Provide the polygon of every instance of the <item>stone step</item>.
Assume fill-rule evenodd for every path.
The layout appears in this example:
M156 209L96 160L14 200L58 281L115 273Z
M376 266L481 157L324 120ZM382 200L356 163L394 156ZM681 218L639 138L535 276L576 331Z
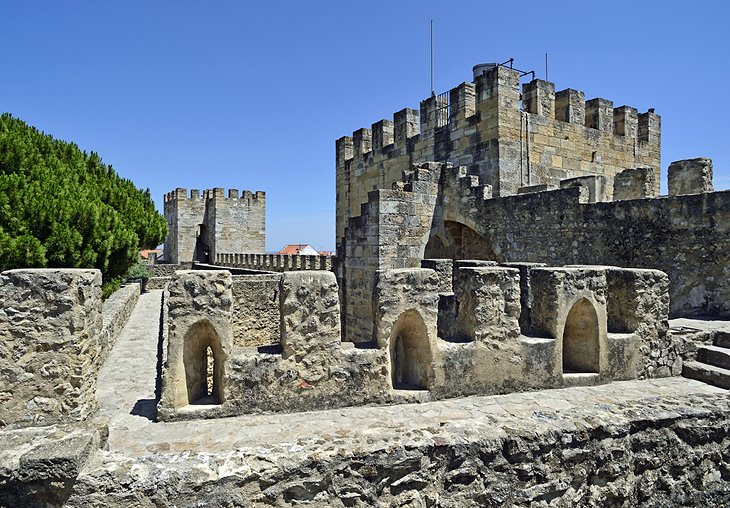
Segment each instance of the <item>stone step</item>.
M730 348L706 345L707 346L699 346L697 354L697 361L708 364L725 369L730 369Z
M601 379L599 373L579 373L565 372L562 377L563 381L563 387L576 387L593 386L601 383Z
M685 377L701 381L721 388L730 389L730 370L698 362L684 362L682 374Z
M714 341L714 345L726 348L730 348L730 332L719 331L715 333Z

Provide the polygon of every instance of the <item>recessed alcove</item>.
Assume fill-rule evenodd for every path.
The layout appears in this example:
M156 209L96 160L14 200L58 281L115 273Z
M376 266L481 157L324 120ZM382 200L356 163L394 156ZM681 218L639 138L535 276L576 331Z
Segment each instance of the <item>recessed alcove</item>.
M390 338L391 377L393 389L402 389L425 390L429 388L432 375L432 362L431 351L426 326L420 314L414 310L409 310L402 314L394 326Z
M599 327L597 313L592 303L583 297L572 306L567 316L563 334L563 373L598 373L600 354Z
M190 327L184 339L183 364L184 363L188 403L192 405L204 405L219 404L223 402L224 365L224 356L222 351L220 338L212 325L206 321L199 321Z

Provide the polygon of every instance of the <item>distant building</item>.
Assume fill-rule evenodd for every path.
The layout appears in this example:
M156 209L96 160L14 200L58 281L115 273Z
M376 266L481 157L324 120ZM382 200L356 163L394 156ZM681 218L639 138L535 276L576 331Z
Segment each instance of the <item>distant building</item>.
M147 249L139 251L140 257L144 260L153 260L162 257L163 251L160 249Z
M307 244L288 244L284 248L277 252L277 254L296 255L320 255L320 253L314 249L311 245Z
M224 188L213 188L202 193L196 189L178 188L164 195L164 213L168 227L168 233L164 246L164 258L168 263L213 262L218 254L227 253L264 253L265 243L265 193L260 191L253 192L230 189L226 195Z

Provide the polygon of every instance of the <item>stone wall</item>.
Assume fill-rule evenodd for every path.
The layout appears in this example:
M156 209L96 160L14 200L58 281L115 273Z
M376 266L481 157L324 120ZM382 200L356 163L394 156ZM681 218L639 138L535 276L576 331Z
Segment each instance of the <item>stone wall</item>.
M139 456L103 452L65 493L65 507L188 506L311 506L356 507L372 506L517 507L572 506L727 506L730 502L730 407L727 394L692 391L679 379L675 384L643 387L633 383L620 384L612 391L587 389L477 398L400 407L373 408L289 416L282 427L281 418L231 420L230 433L237 444L222 452L207 449L218 443L214 435L209 446L204 434L196 447L154 449ZM18 505L10 489L3 500L10 506Z
M197 261L208 262L214 260L217 252L242 252L263 253L265 246L265 193L260 191L255 192L230 189L226 198L224 189L218 188L204 191L201 196L199 189L192 189L189 195L187 189L180 188L164 195L164 213L168 226L168 235L165 242L165 260L173 264Z
M489 199L488 189L467 173L465 168L430 164L406 174L400 190L371 192L369 203L362 208L363 215L350 220L343 249L343 295L346 312L346 333L355 340L365 340L357 330L368 330L365 315L350 326L350 311L366 313L376 269L404 266L418 266L423 258L446 257L460 260L466 253L501 262L538 262L550 265L591 264L662 270L669 275L670 311L671 316L730 315L730 287L725 283L730 273L727 253L730 249L730 192L712 192L647 199L635 199L610 202L586 203L582 186ZM380 210L396 210L396 216L390 216Z
M226 270L178 272L168 287L163 388L158 415L163 420L221 417L253 412L303 411L353 405L433 400L475 394L490 394L579 385L593 385L618 380L675 375L681 366L672 337L667 337L668 284L666 275L659 271L593 266L549 267L534 266L504 267L490 261L464 260L450 268L442 260L439 272L426 268L400 268L376 271L372 294L372 342L358 347L342 340L338 291L334 273L326 271L301 271L264 275L232 277ZM528 293L530 323L520 323L524 318L522 288ZM453 293L443 293L447 273L453 276ZM441 305L450 294L450 306ZM439 337L442 330L454 331Z
M191 262L197 259L196 249L200 226L203 222L205 214L205 200L201 198L200 191L194 188L189 196L187 189L179 188L164 195L164 214L167 224L168 232L164 245L164 256L167 261L174 264L182 262Z
M299 270L334 270L334 256L310 255L255 254L234 253L219 253L216 255L215 264L220 266L253 270L281 272Z
M180 271L167 286L165 302L167 309L165 333L163 347L165 351L162 375L162 391L158 406L158 417L163 419L181 408L198 405L223 404L229 397L227 378L229 363L233 355L232 307L233 303L231 274L225 271Z
M43 425L86 419L96 408L96 381L109 341L102 338L103 321L101 295L101 273L97 270L59 269L8 270L0 275L0 374L3 424L13 426Z
M648 166L655 174L654 191L658 193L660 161L660 117L651 110L640 115L636 109L626 106L614 108L611 101L599 98L586 101L583 93L572 89L555 92L554 83L537 80L524 84L520 94L520 73L506 67L495 67L475 79L474 83L463 83L445 94L421 101L420 110L405 109L395 113L393 120L381 120L336 141L337 245L342 246L348 219L360 215L360 206L368 202L368 192L378 189L390 189L412 165L430 161L450 162L467 168L468 173L492 189L495 196L515 195L521 187L544 184L555 186L561 180L577 177L603 175L607 178L607 199L611 198L614 175L626 169Z
M481 210L474 215L471 223L483 225L479 229L488 240L500 261L535 261L553 265L598 263L608 265L654 269L660 269L669 275L671 316L690 316L705 315L730 316L730 287L725 282L730 274L730 266L726 253L730 251L730 191L586 205L579 203L577 189L566 189L485 201Z
M350 220L345 241L341 247L343 253L342 272L338 278L343 296L344 306L344 320L346 340L361 343L374 341L372 295L375 272L379 270L420 267L424 246L430 232L436 205L440 165L432 163L423 165L415 170L416 182L397 186L392 190L378 190L370 193L368 203L362 207L363 215Z
M280 344L280 322L279 287L281 276L277 274L263 274L261 275L234 275L232 279L233 309L232 315L233 323L233 342L235 347L248 347Z
M119 334L129 318L139 298L140 292L140 283L133 283L131 284L126 284L114 293L103 303L102 310L103 325L100 336L101 340L100 352L102 353L102 363L103 363L116 342Z
M155 263L150 267L152 271L154 277L169 277L173 275L176 271L183 270L191 270L193 266L192 260L191 262L181 263Z
M278 303L280 314L280 347L255 349L241 346L234 337L234 318L231 312L236 306L233 288L236 284L227 271L193 271L179 272L168 288L168 323L165 344L167 352L163 374L163 388L157 416L163 420L219 417L251 412L300 411L395 400L389 393L386 373L387 351L358 349L344 346L341 341L338 290L334 273L325 271L309 271L287 272L282 275L278 287ZM202 342L212 348L214 367L208 362L212 378L213 392L200 403L191 394L191 387L206 369L203 351L196 353L193 349ZM239 290L246 284L246 275L238 280ZM268 279L264 287L271 288Z
M226 198L224 194L224 189L216 188L208 192L206 203L206 209L205 226L207 243L210 249L209 261L215 260L218 253L241 252L262 253L265 249L265 193L258 191L254 193L245 190L241 195L236 189L230 189Z

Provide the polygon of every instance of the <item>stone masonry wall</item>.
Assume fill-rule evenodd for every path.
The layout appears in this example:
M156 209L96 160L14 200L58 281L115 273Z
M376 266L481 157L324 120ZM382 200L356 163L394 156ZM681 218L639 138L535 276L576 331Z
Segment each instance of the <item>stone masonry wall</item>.
M0 274L0 348L0 399L2 403L1 419L4 425L19 426L45 425L86 419L96 408L96 380L105 354L101 334L102 327L101 274L96 270L58 269L35 269L31 270L10 270Z
M647 385L641 398L636 383L620 383L610 396L605 387L491 397L481 397L403 407L365 408L289 417L279 442L262 436L278 435L281 419L261 421L262 417L240 421L235 449L223 451L193 450L149 451L142 457L126 457L119 453L107 454L82 473L67 500L67 507L178 506L309 506L356 507L372 506L513 507L696 506L718 507L730 505L730 407L726 393L684 393L669 386L663 390ZM265 429L256 433L250 429L261 425Z
M421 257L430 230L435 207L439 173L426 164L416 170L421 180L414 184L403 185L393 190L380 190L370 193L368 204L363 207L363 215L350 221L343 249L344 253L343 273L339 280L344 302L345 340L356 342L371 342L373 338L373 321L372 292L376 270L420 267ZM414 199L413 185L422 199ZM441 167L435 163L434 168Z
M132 283L126 284L113 294L103 303L102 310L103 324L101 332L101 350L104 362L107 356L116 342L119 334L129 318L137 303L140 295L140 283Z
M378 253L376 261L379 266L395 263L407 266L438 254L430 251L435 240L454 223L464 230L482 238L484 257L500 262L538 262L553 266L572 265L601 265L663 270L669 275L670 317L707 315L730 316L730 287L725 283L730 273L730 191L702 193L658 198L597 203L581 202L582 189L577 187L488 199L486 187L478 184L460 168L443 165L436 188L421 186L417 180L423 170L414 172L404 185L411 189L392 196L383 190L371 194L371 202L362 209L364 215L351 220L348 236L378 223L379 209L400 203L435 203L431 209L421 206L415 214L419 224L429 224L431 238L421 251L377 249L377 237L371 237L372 247L362 245L362 252L369 248ZM418 244L424 232L417 228L401 227L390 245L407 242ZM361 262L346 241L345 257L344 268ZM438 170L435 166L429 170L428 183L432 181ZM355 291L346 280L345 298ZM371 275L360 277L367 282L375 272L370 266ZM362 293L361 300L366 301L368 296Z
M716 315L730 317L730 287L725 283L730 273L730 192L720 192L585 205L579 203L576 188L534 194L484 201L482 209L476 213L473 222L482 225L482 231L501 261L524 261L543 262L551 265L572 264L599 264L654 269L660 269L668 274L670 287L670 316Z
M168 233L164 245L164 256L169 263L191 262L196 260L196 247L200 226L203 222L205 214L205 200L201 199L200 190L193 189L189 196L187 189L179 188L164 195L164 214L168 228Z
M584 176L603 175L607 176L607 198L612 194L613 176L623 170L638 167L649 167L656 173L655 190L659 191L660 139L660 117L651 110L641 114L629 106L614 107L611 101L599 98L586 101L583 93L570 89L555 93L554 83L537 80L524 84L521 94L519 72L505 67L495 67L470 83L463 83L446 94L421 101L420 110L404 109L394 114L393 121L383 120L336 140L337 246L341 245L349 218L357 216L372 190L391 188L412 165L428 161L448 161L458 166L464 166L484 184L491 186L496 197L516 194L520 187L542 184L556 185L560 180Z
M216 188L202 192L193 188L188 195L188 189L179 188L164 195L164 213L168 227L168 235L165 242L165 260L173 264L197 261L208 262L214 260L217 252L240 252L263 253L265 248L265 193L260 191L255 192L230 189L226 198L224 189ZM206 246L208 250L207 260L205 254Z
M233 308L232 314L233 324L233 342L235 347L248 347L279 344L280 340L279 286L281 275L277 274L264 274L260 275L233 275L232 280Z
M230 289L234 285L227 271L193 271L179 273L169 285L167 355L163 378L163 390L157 416L163 420L219 417L254 412L303 411L368 403L391 402L386 373L388 352L376 349L359 349L344 346L341 339L338 291L335 275L327 271L297 271L283 274L278 285L278 304L280 311L280 346L258 350L236 343L235 337L229 344L226 340L227 332L235 321L230 310L229 293L235 309L235 297ZM220 358L225 373L221 381L223 396L214 404L198 406L189 405L185 397L186 378L190 371L183 354L187 344L196 340L191 325L202 319L209 321L220 334L223 353Z
M226 198L223 191L220 187L208 192L206 204L206 219L205 223L210 251L210 262L216 259L216 253L240 252L263 253L265 249L265 193L245 191L239 195L238 189L230 189Z
M293 255L271 254L249 253L225 253L217 252L215 260L215 264L221 266L254 270L279 272L299 270L334 270L334 256L312 255Z

